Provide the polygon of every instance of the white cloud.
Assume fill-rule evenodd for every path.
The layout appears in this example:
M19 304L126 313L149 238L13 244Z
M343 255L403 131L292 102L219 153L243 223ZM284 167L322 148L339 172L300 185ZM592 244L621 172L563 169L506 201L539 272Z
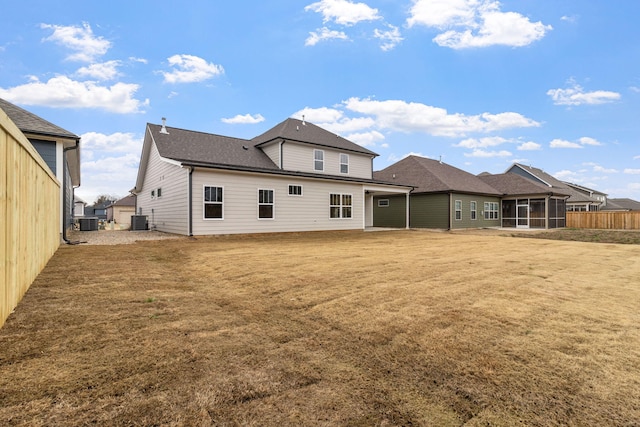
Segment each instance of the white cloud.
M125 133L117 132L109 135L93 132L89 132L81 135L82 153L83 157L94 158L94 153L124 153L140 155L143 141L143 137L130 133Z
M220 65L209 63L200 57L184 54L177 54L168 58L169 65L174 68L171 72L162 72L165 83L188 83L201 82L207 80L224 73L224 68Z
M636 175L640 175L640 169L638 169L626 168L625 170L624 168L624 173L627 174Z
M480 149L475 149L470 153L464 153L465 157L488 158L501 157L508 157L513 156L511 152L505 150L497 151L487 151Z
M562 170L552 175L556 178L560 180L573 182L577 182L581 179L579 179L579 174L575 172L567 170Z
M640 155L638 156L634 156L633 159L636 160L640 159Z
M117 60L113 60L102 63L97 63L89 65L85 67L81 67L76 73L80 76L85 77L96 79L100 81L107 81L113 79L119 75L118 68L121 64L121 61Z
M579 140L580 144L584 145L599 146L603 145L602 143L593 138L587 137L580 137Z
M353 133L345 136L345 138L362 146L376 146L378 141L384 140L385 138L383 134L379 132L374 130L369 132L359 133Z
M81 159L81 166L83 174L82 186L76 190L77 194L86 201L90 203L101 194L113 194L121 197L126 196L135 183L143 141L143 136L130 133L120 133L106 134L90 132L81 135L82 154Z
M571 23L575 23L577 21L578 17L579 16L573 15L569 16L565 15L560 18L563 22L564 21Z
M75 52L67 57L67 59L76 61L91 62L96 58L105 54L111 46L111 42L101 37L95 37L89 23L83 23L82 27L76 26L64 26L44 24L40 24L40 28L53 30L53 34L43 39L43 41L51 41L67 48Z
M323 14L323 22L334 22L341 25L350 26L363 21L371 21L381 19L377 9L369 7L366 3L356 3L346 0L322 0L305 7L305 11L311 11Z
M388 25L388 31L382 31L378 29L374 29L374 37L379 39L381 42L381 46L380 46L383 51L388 51L392 49L400 43L403 39L398 28L392 25Z
M237 115L232 118L222 118L221 121L228 124L254 124L262 122L266 119L260 114L253 115L249 114L244 115Z
M344 117L344 113L341 111L336 109L324 107L319 108L315 108L305 107L305 108L291 115L292 118L296 118L300 120L307 120L315 124L320 123L325 123L334 122L339 120Z
M326 27L324 27L314 32L310 32L308 37L305 42L305 46L313 46L322 41L335 39L344 40L349 40L349 38L343 31L330 30Z
M528 45L542 38L553 27L537 22L532 22L526 17L518 13L501 11L499 2L491 0L414 0L407 23L410 28L416 25L423 25L443 31L433 39L438 45L455 49L501 45L519 47Z
M469 138L462 141L457 144L452 145L455 147L469 148L470 149L491 147L501 145L510 141L506 139L501 137L485 137L483 138Z
M585 92L583 88L572 79L568 81L569 87L564 89L560 88L547 90L547 94L553 99L555 105L568 105L575 106L587 104L588 105L594 105L608 103L616 101L620 99L621 95L616 92L600 90L589 92Z
M553 148L570 148L574 149L579 148L583 148L583 146L577 143L565 140L559 139L555 139L550 142L550 147Z
M518 146L517 149L521 151L532 151L539 150L541 149L541 145L537 143L530 141L529 142L525 142Z
M139 88L137 84L116 83L110 86L101 86L92 81L81 82L72 80L65 76L59 76L50 79L46 82L40 82L36 77L32 77L30 83L6 89L0 88L0 96L10 101L28 105L40 105L61 108L94 108L122 114L143 112L143 108L149 105L149 100L141 101L134 97Z
M583 163L584 166L587 166L591 167L593 172L604 173L609 173L607 174L614 173L618 173L619 171L613 168L606 168L596 163L592 162L586 162L588 163Z
M540 126L538 122L513 112L495 114L483 113L478 115L468 116L460 113L450 114L444 109L417 103L395 100L380 101L368 99L351 98L343 102L346 109L363 114L375 116L377 127L406 132L412 132L416 131L423 132L436 136L462 136L468 133L477 132L487 132L513 128Z
M133 57L129 57L129 60L133 62L136 62L144 64L148 64L148 60L144 58Z

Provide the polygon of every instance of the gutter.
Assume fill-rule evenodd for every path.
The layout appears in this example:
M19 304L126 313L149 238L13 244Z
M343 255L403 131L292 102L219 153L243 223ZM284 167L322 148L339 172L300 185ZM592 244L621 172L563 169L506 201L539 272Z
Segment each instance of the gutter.
M75 140L75 145L72 147L63 148L63 184L63 209L62 222L63 220L62 237L63 241L67 244L71 244L71 242L67 236L67 217L68 213L65 206L66 192L66 169L64 166L67 165L66 160L66 152L72 150L77 150L79 147L80 140L79 138ZM73 197L71 202L73 204Z

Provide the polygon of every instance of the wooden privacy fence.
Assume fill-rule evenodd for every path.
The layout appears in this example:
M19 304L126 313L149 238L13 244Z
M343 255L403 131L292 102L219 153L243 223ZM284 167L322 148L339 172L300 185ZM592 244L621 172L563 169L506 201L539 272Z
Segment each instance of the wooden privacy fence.
M4 112L0 108L0 297L0 328L34 280L60 245L60 184L31 144Z
M628 212L566 212L566 227L571 228L602 229L635 230L640 230L640 211L632 211Z

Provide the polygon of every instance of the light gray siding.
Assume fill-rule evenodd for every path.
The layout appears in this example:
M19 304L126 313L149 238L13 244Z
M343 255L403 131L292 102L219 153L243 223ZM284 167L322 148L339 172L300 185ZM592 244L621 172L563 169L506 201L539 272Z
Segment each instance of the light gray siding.
M188 178L189 170L161 158L155 145L153 143L150 150L148 165L144 179L143 187L137 198L138 213L148 216L149 227L153 226L160 231L178 234L188 234ZM161 188L161 197L157 197L157 190ZM156 195L153 199L151 194L152 190Z
M270 176L262 174L222 171L196 170L193 175L193 235L200 235L304 231L362 229L364 224L364 192L361 184L326 181L289 177ZM204 219L204 207L203 202L205 186L223 187L223 219ZM330 219L330 196L332 194L350 194L352 198L352 217L348 219ZM258 189L269 189L274 191L274 219L258 219ZM303 185L303 196L288 196L288 185Z
M281 162L280 155L280 142L276 142L262 147L263 152L279 167L281 167L280 160Z
M322 173L330 175L345 176L368 179L372 179L372 168L371 157L366 155L307 144L300 144L286 141L283 146L283 169L288 170L315 173ZM324 153L324 171L318 171L314 169L314 150L322 150ZM340 153L349 155L349 173L345 174L340 172Z

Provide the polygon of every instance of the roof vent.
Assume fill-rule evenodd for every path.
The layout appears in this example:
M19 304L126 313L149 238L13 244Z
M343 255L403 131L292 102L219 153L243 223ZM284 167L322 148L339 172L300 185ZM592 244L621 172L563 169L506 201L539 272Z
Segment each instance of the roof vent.
M248 146L244 145L241 147L245 150L248 150Z
M305 115L302 115L302 125L305 126L306 126L305 119Z
M169 133L166 128L166 118L164 117L162 117L162 126L160 131L158 131L162 134L166 134L168 135Z

